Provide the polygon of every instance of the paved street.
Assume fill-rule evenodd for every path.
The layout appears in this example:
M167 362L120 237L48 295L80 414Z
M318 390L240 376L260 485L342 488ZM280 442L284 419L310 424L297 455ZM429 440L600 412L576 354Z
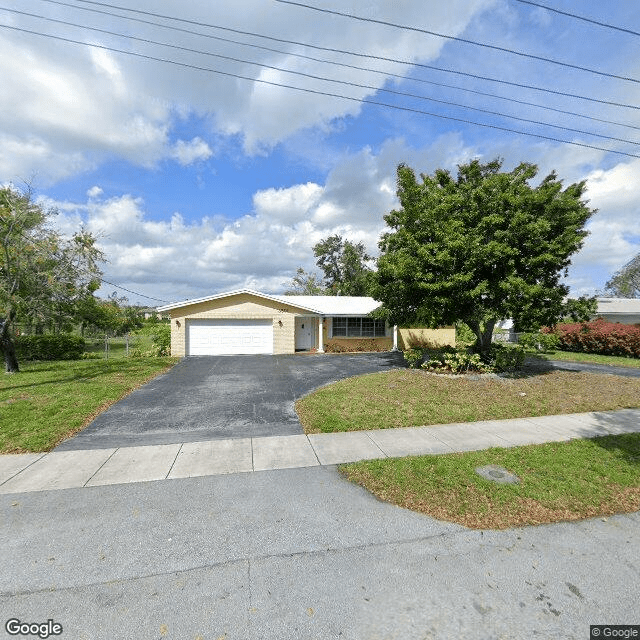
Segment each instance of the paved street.
M360 488L345 481L332 467L314 467L8 495L0 496L0 601L4 619L16 617L24 621L55 620L64 626L62 638L96 640L128 639L281 640L374 640L439 638L588 639L590 623L638 623L637 595L640 584L640 514L495 532L469 530L380 502Z

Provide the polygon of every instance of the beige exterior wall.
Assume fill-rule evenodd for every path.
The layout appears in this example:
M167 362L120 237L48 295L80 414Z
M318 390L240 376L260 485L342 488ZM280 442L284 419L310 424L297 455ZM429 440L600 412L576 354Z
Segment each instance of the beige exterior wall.
M171 355L181 357L186 355L186 323L191 319L270 319L273 325L273 354L287 354L295 352L295 316L308 316L308 312L298 307L243 293L214 300L186 305L170 311L171 323ZM448 327L440 329L398 329L398 347L404 350L411 337L430 341L436 344L455 344L455 327ZM387 336L383 338L330 338L331 330L331 318L325 317L323 324L323 344L326 345L328 341L341 344L347 347L355 341L373 340L383 348L390 350L393 344L392 328L387 328ZM315 348L318 342L318 319L314 317L315 329Z
M452 326L435 329L419 328L398 328L398 348L404 350L408 348L411 341L418 341L435 346L441 346L448 345L455 346L455 327Z
M189 319L271 319L273 323L274 344L273 349L274 354L294 353L295 315L303 312L298 308L278 302L245 294L241 294L224 298L181 307L171 311L171 351L174 356L186 356L186 324Z

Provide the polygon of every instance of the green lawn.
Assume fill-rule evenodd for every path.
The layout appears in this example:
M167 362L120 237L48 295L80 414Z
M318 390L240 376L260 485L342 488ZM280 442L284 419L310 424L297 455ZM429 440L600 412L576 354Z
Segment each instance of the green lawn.
M114 358L110 359L21 363L21 372L16 374L3 374L0 378L0 453L37 452L50 450L61 441L85 427L96 415L140 385L171 367L178 360L174 358L150 358Z
M367 375L341 381L320 389L298 401L296 408L306 433L315 433L403 427L495 419L501 419L640 407L640 379L626 378L579 372L557 371L533 374L518 378L450 378L428 374L424 371L407 369Z
M628 434L584 440L455 454L367 461L341 466L341 472L348 478L366 488L381 499L442 520L455 522L472 528L495 529L560 521L568 521L640 510L640 434ZM475 468L495 463L518 475L520 484L496 484L478 476Z
M640 359L615 356L611 356L578 352L555 351L545 354L535 355L539 358L549 360L563 360L580 362L616 366L640 368Z
M455 454L366 461L340 467L346 477L368 489L381 499L438 518L476 528L501 528L583 518L640 510L640 433L584 440ZM640 379L566 371L529 372L513 378L449 378L408 369L368 375L344 380L323 388L298 401L296 407L306 432L312 433L400 427L640 407ZM497 485L478 476L474 469L491 464L503 466L522 479L519 485Z

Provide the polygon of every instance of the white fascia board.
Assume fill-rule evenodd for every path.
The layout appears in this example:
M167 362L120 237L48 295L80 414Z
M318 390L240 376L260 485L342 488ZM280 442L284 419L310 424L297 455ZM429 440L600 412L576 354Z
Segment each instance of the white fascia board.
M315 309L298 304L292 304L292 302L287 300L285 296L274 296L262 293L254 290L246 289L233 290L234 291L217 294L196 299L191 299L179 302L173 303L157 308L159 312L172 310L193 305L243 294L251 295L276 302L283 302L298 307L302 308L315 314L320 314L321 312Z

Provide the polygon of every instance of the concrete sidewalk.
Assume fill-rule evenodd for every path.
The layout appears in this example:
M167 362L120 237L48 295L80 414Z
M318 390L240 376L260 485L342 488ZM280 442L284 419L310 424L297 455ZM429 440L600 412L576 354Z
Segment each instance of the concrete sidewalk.
M402 457L410 455L429 455L523 445L634 432L640 432L640 408L627 410L451 424L409 428L373 430L342 433L246 438L149 446L88 450L59 451L43 454L0 455L0 494L5 494L141 482L170 479L338 464L367 459Z

